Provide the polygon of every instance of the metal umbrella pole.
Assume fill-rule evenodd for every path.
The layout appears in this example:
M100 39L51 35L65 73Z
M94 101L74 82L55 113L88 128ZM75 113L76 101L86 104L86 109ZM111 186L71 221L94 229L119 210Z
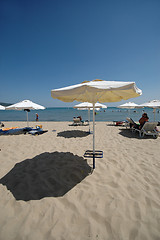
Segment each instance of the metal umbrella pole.
M30 110L28 109L24 109L25 112L26 110L27 120L27 127L29 127L29 121L28 118L29 120L28 116L28 112L30 112Z
M98 158L103 158L103 151L97 150L95 150L95 103L93 103L93 149L91 150L86 150L85 155L84 153L84 157L91 158L93 159L93 169L95 169L95 159Z
M155 120L156 116L155 118L156 112L156 108L153 108L154 118L154 122Z
M89 129L89 134L90 132L90 108L88 108L88 117Z
M29 127L28 116L28 110L27 113L27 127Z
M95 103L93 103L93 169L95 169Z

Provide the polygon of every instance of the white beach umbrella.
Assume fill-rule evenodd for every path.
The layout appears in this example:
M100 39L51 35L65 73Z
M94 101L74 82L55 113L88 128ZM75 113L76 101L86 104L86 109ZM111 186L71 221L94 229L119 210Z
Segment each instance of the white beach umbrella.
M28 112L31 110L42 110L46 108L29 100L24 100L20 102L9 106L5 108L7 109L5 110L22 110L26 111L27 115L27 126L29 125L28 120Z
M88 110L88 115L89 129L89 133L90 131L90 110L93 110L93 103L85 102L81 103L80 103L74 106L74 108L77 108L79 110ZM95 102L95 110L100 110L100 108L105 108L106 110L107 106L103 104L97 102L96 104Z
M128 102L123 104L118 106L118 108L127 109L129 109L129 116L130 114L130 109L133 109L137 107L139 105L133 102Z
M78 104L74 106L74 108L85 109L85 110L88 109L93 109L93 103L85 102ZM95 102L95 109L98 108L107 108L107 106L103 104L97 102L96 104Z
M139 107L139 105L133 102L129 102L125 103L121 105L118 106L118 108L121 108L132 109L136 108L138 105Z
M122 100L126 100L130 98L138 97L142 94L141 90L137 88L135 82L130 82L110 81L106 81L97 79L97 80L90 81L86 81L80 84L73 85L71 86L53 90L51 90L51 96L56 99L58 99L65 102L74 102L72 101L88 102L93 103L93 170L95 167L95 103L98 102L102 103L105 102L117 102Z
M140 108L147 107L155 109L153 110L154 114L154 122L155 120L155 115L156 109L160 108L160 100L154 100L138 105L137 108Z
M5 110L5 107L1 105L0 106L0 110Z

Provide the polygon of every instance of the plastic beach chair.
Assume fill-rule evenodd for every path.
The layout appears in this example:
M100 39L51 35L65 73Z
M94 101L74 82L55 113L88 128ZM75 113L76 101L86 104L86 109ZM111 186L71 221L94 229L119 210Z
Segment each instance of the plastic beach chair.
M139 124L135 123L133 119L131 118L127 118L129 117L126 118L129 124L130 125L126 125L126 127L129 126L131 131L133 132L137 129L139 128Z
M84 122L79 119L81 118L73 118L73 122L72 126L80 126L84 124Z
M157 138L159 136L159 132L157 131L156 127L158 124L158 122L145 122L145 123L141 129L134 129L139 132L139 136L142 138L146 135L150 135L154 137L152 138Z

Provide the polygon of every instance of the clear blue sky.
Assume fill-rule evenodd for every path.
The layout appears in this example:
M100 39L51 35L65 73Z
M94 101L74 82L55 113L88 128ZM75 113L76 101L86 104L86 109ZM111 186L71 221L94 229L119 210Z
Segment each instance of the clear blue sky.
M149 100L160 99L160 0L43 0L0 0L0 101L3 102L15 103L25 99L29 99L46 107L65 106L72 106L76 103L64 103L58 100L51 99L50 90L79 83L85 80L101 79L106 80L112 80L135 81L137 86L144 92L142 96L131 100L137 103L142 103ZM117 106L122 103L106 104L109 106Z

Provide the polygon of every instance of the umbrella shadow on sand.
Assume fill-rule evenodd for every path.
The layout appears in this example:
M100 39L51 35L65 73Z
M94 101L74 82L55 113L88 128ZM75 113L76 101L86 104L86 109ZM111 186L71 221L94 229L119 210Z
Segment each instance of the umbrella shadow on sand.
M92 171L91 167L88 165L86 160L82 157L80 157L69 152L55 152L51 153L45 152L31 159L27 159L21 162L16 164L4 177L0 179L0 184L6 185L7 189L11 191L16 200L22 200L26 201L33 200L39 200L46 197L60 197L65 194L89 175Z
M90 133L90 132L78 130L72 130L70 131L65 131L57 133L57 137L72 138L81 137L85 137L91 134Z
M124 128L120 129L121 133L120 131L119 134L125 137L130 138L140 138L137 136L139 136L137 132L135 133L134 133L129 129L125 129Z

